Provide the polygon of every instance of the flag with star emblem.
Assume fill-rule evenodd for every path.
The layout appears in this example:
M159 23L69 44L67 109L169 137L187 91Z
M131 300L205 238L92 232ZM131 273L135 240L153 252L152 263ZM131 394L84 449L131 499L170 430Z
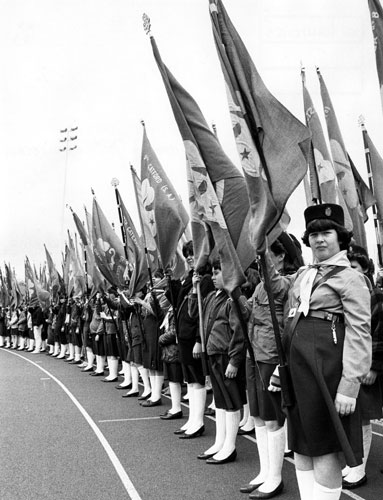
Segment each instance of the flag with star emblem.
M245 281L243 270L247 268L254 259L254 253L249 241L246 219L249 214L249 206L244 179L242 175L225 154L216 136L209 128L196 102L177 81L162 61L155 40L151 37L153 52L166 88L175 119L181 134L186 152L187 174L194 251L196 270L200 271L213 251L220 256L224 287L230 294Z
M137 206L143 238L145 251L147 258L147 264L150 268L153 274L160 266L159 261L159 254L155 237L155 225L154 214L145 205L143 199L142 186L141 181L134 168L131 165L131 170Z
M145 126L143 127L143 135L141 161L141 185L143 202L146 209L151 215L154 221L152 228L154 232L156 242L161 261L162 268L169 271L172 266L176 255L178 242L188 223L189 217L180 199L167 175L159 161L147 137Z
M92 232L93 250L96 264L104 277L110 284L121 289L128 285L129 276L128 275L128 267L125 255L123 244L114 231L94 197L92 212Z
M120 201L123 228L125 235L128 264L130 273L129 292L129 296L131 296L143 289L148 280L148 270L144 256L144 247L142 241L126 208L118 191L118 197Z
M210 11L214 38L225 81L234 134L247 186L251 209L250 231L253 244L259 254L265 250L266 238L281 220L287 200L303 178L307 170L307 160L310 134L309 130L286 109L266 88L246 48L231 21L221 1L210 0Z
M382 107L383 109L383 10L381 4L379 0L368 0L368 3L370 12L374 46L378 79L379 83L380 93L381 97Z
M360 205L357 191L352 170L348 158L347 152L328 90L319 69L317 69L317 74L319 79L321 95L323 104L330 146L333 162L338 184L352 221L354 239L358 245L367 248L367 242L362 209Z

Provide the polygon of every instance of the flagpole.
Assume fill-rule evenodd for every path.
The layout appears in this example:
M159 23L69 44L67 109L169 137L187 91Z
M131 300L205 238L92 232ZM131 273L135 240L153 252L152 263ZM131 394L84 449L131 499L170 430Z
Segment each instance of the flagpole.
M199 315L199 334L201 339L202 359L202 365L204 376L209 375L207 363L206 344L203 317L203 304L201 291L200 286L200 281L198 278L196 285Z
M359 118L359 123L361 127L362 131L363 140L366 162L368 177L369 186L372 193L374 194L374 189L372 172L371 165L371 156L368 144L367 135L367 131L364 122L364 117L361 115ZM380 221L378 221L376 204L373 204L372 206L374 225L377 244L378 261L381 268L383 265L382 244L381 240Z

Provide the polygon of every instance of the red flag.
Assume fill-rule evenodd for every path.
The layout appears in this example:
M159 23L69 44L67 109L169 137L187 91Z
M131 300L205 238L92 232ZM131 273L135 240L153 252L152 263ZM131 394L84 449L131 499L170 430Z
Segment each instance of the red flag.
M190 208L192 216L192 231L197 272L211 254L213 241L215 250L220 256L222 273L225 289L230 293L246 281L242 270L247 268L254 258L245 224L249 211L249 207L244 179L223 151L215 135L210 130L197 104L193 99L177 81L161 60L155 41L151 36L152 48L183 140L186 153ZM242 263L237 254L236 247L241 250Z
M210 11L214 37L225 81L234 134L247 185L251 209L250 231L253 244L259 253L265 249L265 238L276 227L282 216L287 200L303 178L306 172L310 133L308 129L287 110L266 88L246 48L231 21L221 1L210 0Z
M141 162L141 183L144 207L153 219L154 223L152 227L160 256L162 268L166 270L170 268L175 257L178 242L188 223L189 217L180 199L162 166L159 161L147 137L146 130L144 126L143 135Z
M118 288L124 288L128 283L128 267L124 252L124 248L122 243L113 230L97 202L95 198L93 199L92 222L92 235L94 255L97 266L107 281Z
M357 244L367 249L367 242L362 210L360 204L352 170L349 161L348 156L329 93L319 69L317 69L317 73L320 83L320 87L328 133L335 172L337 177L338 184L352 221L354 238Z
M126 241L126 247L127 255L131 276L130 275L129 291L129 295L132 296L139 291L143 289L148 280L148 271L144 256L144 249L142 241L137 232L133 222L118 192L118 196L121 210L123 225Z

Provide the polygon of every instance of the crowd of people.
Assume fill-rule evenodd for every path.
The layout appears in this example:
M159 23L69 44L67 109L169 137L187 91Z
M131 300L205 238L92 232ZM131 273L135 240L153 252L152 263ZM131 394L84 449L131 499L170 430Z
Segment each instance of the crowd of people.
M0 347L39 354L44 351L51 356L80 366L82 371L126 391L122 396L137 399L143 407L160 406L165 379L172 406L159 416L164 420L182 419L182 389L186 383L189 411L186 421L174 433L181 439L196 439L204 433L204 415L215 414L215 439L197 458L215 466L235 461L237 456L236 441L238 434L255 434L260 464L254 478L237 487L251 498L271 498L283 493L282 469L286 454L293 455L301 500L339 500L342 488L357 488L367 482L366 467L372 437L371 420L382 418L383 324L383 291L374 281L374 268L366 250L352 243L352 234L345 229L343 211L338 205L326 204L306 208L305 215L306 229L301 241L312 249L313 264L304 266L301 245L293 235L283 233L246 272L247 281L238 295L229 296L225 290L221 264L218 258L196 274L192 242L185 243L183 250L190 271L182 281L173 280L159 271L154 274L152 285L129 298L125 291L111 287L106 294L97 293L93 298L59 296L59 301L44 312L39 305L2 308L0 319ZM212 388L213 400L207 409L207 386ZM281 346L276 339L279 330L281 334Z

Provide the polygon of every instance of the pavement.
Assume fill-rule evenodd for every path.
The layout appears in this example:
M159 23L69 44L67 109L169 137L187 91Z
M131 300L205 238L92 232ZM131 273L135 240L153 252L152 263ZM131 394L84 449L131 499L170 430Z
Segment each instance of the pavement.
M172 433L184 423L188 412L187 404L183 404L184 420L162 421L158 415L170 407L170 399L164 395L162 407L142 408L136 398L121 398L125 392L114 389L117 383L103 383L99 378L80 371L79 367L46 355L0 348L0 500L180 500L242 500L249 497L239 492L239 487L248 483L257 473L259 465L255 438L250 436L237 436L238 457L235 462L223 465L209 465L195 457L214 443L215 425L213 417L205 417L205 433L201 437L191 440L181 440ZM341 500L378 500L383 497L383 424L378 422L373 425L373 440L367 468L368 483L356 490L342 492ZM283 470L284 490L279 497L288 500L299 500L293 459L286 457Z

